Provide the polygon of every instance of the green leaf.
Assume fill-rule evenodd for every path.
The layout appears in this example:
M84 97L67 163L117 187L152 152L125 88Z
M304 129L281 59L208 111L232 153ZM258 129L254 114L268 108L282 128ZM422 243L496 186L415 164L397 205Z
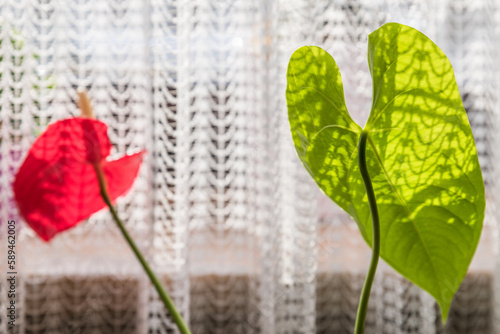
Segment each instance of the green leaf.
M367 163L375 193L381 222L381 257L401 274L431 294L439 304L445 322L451 302L466 273L477 246L482 228L485 205L484 185L472 133L459 93L451 64L443 52L427 37L413 28L390 22L369 35L368 62L373 81L373 98L371 112L364 130L353 121L346 108L340 72L333 58L319 47L302 47L292 55L288 67L287 103L293 141L302 163L322 190L355 220L365 241L371 246L372 232L371 215L357 160L357 145L362 131L368 132Z

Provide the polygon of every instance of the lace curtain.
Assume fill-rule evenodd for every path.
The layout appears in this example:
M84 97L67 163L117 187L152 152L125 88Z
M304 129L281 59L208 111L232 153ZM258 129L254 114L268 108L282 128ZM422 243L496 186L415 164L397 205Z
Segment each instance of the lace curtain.
M499 300L496 221L496 151L498 127L498 2L493 0L416 0L401 2L394 0L161 0L0 0L0 310L0 333L173 333L177 332L151 286L106 210L45 244L19 218L10 185L32 141L53 121L79 114L76 104L78 87L88 90L97 118L108 123L114 154L146 147L148 154L132 191L117 203L119 213L195 333L352 333L358 298L371 254L352 220L319 192L299 162L291 143L286 114L285 91L287 62L294 49L307 44L320 45L334 56L342 72L348 108L357 122L364 125L371 103L371 83L366 58L367 35L385 22L394 21L411 25L432 38L450 57L473 130L486 183L487 213L482 240L470 271L455 298L447 326L443 330L434 300L383 264L379 267L368 313L366 333L494 333L500 315L495 300ZM6 324L7 289L6 283L7 220L17 221L17 322L12 330Z

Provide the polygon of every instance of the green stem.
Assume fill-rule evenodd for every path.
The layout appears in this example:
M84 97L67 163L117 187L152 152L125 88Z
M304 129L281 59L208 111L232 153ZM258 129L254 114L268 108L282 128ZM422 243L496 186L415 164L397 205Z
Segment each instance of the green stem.
M152 282L165 306L168 310L178 328L182 334L191 334L191 333L174 304L166 292L140 251L126 230L124 225L118 216L117 213L112 204L108 194L106 180L102 169L99 164L95 164L94 167L98 178L100 189L100 193L103 199L109 208L112 215L119 228L141 264Z
M358 152L358 161L360 170L365 186L366 191L368 198L371 213L373 230L372 255L369 269L362 290L358 307L354 332L356 334L363 334L367 310L371 289L375 275L379 259L380 251L380 225L378 212L375 195L369 174L366 162L366 147L368 135L368 132L363 131L360 136Z

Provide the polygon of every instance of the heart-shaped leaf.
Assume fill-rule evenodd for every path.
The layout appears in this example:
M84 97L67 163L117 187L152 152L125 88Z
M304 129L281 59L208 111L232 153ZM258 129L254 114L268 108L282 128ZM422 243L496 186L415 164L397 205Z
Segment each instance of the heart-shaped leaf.
M364 130L353 121L346 108L340 72L333 58L319 47L302 47L292 55L288 69L287 103L293 140L300 159L320 188L335 202L355 219L366 242L371 246L372 234L371 214L357 159L359 137L362 131L368 132L366 159L378 206L381 228L381 257L401 274L431 294L440 306L444 322L447 317L451 301L463 279L476 249L482 228L485 204L484 186L473 137L466 113L463 107L451 64L443 52L427 37L413 28L390 22L369 35L368 61L373 81L373 101L370 115Z

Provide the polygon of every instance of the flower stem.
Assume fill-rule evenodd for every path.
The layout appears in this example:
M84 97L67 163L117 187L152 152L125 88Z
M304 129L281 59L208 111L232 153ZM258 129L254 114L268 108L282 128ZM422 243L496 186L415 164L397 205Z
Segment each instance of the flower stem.
M107 185L104 173L101 166L95 163L94 168L98 178L100 189L100 193L104 201L108 206L113 217L119 228L141 264L152 282L165 306L169 312L177 326L181 334L191 334L191 333L180 314L177 310L174 304L159 281L133 240L129 235L110 200L107 190Z
M371 289L375 275L379 259L380 251L380 225L378 212L375 195L369 174L366 162L366 144L369 133L364 130L361 134L359 142L358 157L358 162L360 170L364 183L369 203L371 213L372 221L373 238L372 239L372 255L370 265L362 290L358 307L354 332L356 334L363 334L367 310Z

